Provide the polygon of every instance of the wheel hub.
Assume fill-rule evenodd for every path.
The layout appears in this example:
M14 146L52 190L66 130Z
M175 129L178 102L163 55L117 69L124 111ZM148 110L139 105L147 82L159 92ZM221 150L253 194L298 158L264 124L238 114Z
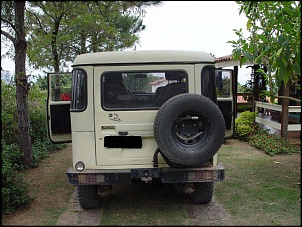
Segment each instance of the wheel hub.
M201 140L202 137L204 132L204 126L202 121L198 116L194 116L188 115L187 116L179 118L175 123L175 132L177 140L184 144L190 145L196 143Z

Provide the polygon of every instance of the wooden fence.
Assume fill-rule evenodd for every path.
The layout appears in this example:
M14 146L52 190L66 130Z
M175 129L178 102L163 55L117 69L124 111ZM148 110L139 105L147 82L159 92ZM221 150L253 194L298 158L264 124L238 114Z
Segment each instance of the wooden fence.
M301 106L289 106L289 122L287 131L301 131L300 115L301 113ZM274 111L278 114L275 114L281 118L282 109L282 105L273 104L264 102L255 101L255 112L258 112L258 108L262 108L269 112L270 111ZM256 122L276 129L281 130L281 123L264 118L259 115L258 115L255 120ZM295 123L290 123L290 122L294 122Z

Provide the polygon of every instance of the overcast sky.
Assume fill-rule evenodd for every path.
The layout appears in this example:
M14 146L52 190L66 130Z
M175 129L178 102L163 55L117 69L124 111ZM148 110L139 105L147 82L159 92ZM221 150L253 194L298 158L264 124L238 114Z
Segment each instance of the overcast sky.
M239 5L234 1L163 1L162 6L154 6L146 8L146 13L143 21L147 28L139 34L140 38L140 43L136 49L139 50L155 50L159 49L166 50L194 50L203 51L214 54L217 57L228 55L232 53L232 45L226 42L238 39L233 30L242 28L245 31L247 19L244 14L239 15ZM250 77L251 68L247 69L244 65L239 71L238 81L243 85Z
M231 44L226 43L230 40L238 40L233 29L245 28L247 20L244 15L239 16L239 6L233 1L163 1L161 6L154 6L146 8L147 11L143 20L147 28L139 34L141 45L137 46L137 50L141 49L145 50L150 49L163 49L200 50L215 54L216 57L231 54L232 50Z
M139 34L141 43L137 45L136 50L196 50L203 51L214 54L217 57L228 55L232 53L232 45L226 42L232 40L237 40L237 37L232 29L245 29L247 20L244 14L239 16L239 7L235 1L163 1L160 6L154 6L146 8L146 12L142 22L146 25L146 29ZM243 85L246 80L250 79L250 75L251 69L246 69L244 65L239 71L238 81ZM5 70L13 71L15 64L5 59L1 61L2 68Z

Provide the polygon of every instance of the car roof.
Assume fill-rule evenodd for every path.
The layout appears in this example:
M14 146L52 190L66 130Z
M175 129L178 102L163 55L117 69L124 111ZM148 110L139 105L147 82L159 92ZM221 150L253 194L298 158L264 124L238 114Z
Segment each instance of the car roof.
M139 50L137 51L117 51L103 52L89 53L78 55L73 62L72 67L76 66L87 65L111 65L118 64L116 65L131 64L143 64L149 63L153 64L157 63L161 64L166 63L172 63L176 64L183 63L214 63L214 58L208 53L201 51L174 50Z

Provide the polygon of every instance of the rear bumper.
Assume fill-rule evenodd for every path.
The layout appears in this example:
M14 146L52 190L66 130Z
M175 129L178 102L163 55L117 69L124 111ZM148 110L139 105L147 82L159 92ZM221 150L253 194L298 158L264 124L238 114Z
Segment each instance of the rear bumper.
M88 170L78 171L70 167L67 171L68 184L77 185L106 185L129 184L133 180L139 179L146 182L150 181L154 178L160 178L163 183L179 183L200 182L223 181L225 176L225 172L224 168L220 163L216 166L211 167L195 168L172 168L168 167L164 168L150 168L134 169L94 170Z

